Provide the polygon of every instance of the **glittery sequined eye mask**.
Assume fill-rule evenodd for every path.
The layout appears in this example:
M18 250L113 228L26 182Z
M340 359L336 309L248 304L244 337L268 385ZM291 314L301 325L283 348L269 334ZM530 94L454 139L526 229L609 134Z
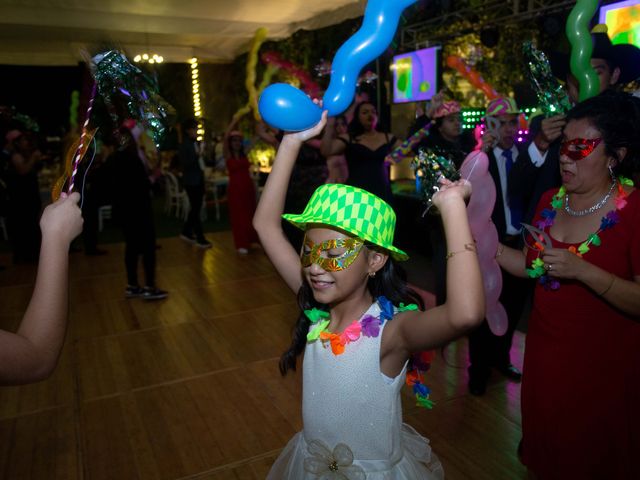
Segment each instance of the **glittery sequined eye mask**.
M562 142L560 150L560 154L566 156L575 161L581 160L590 155L593 151L601 142L603 138L589 139L576 138L572 140Z
M303 267L308 267L313 263L317 263L323 270L332 272L344 270L349 267L357 257L363 246L364 242L358 239L352 238L327 240L319 244L315 244L306 237L301 256L301 262ZM346 249L344 252L337 255L331 255L330 251L334 249Z

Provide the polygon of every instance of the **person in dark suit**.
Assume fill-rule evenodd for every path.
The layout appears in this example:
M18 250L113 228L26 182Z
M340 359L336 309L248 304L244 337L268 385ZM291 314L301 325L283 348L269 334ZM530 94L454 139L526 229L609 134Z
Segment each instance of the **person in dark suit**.
M184 122L183 127L184 138L178 153L183 171L182 180L183 184L188 196L190 209L180 237L189 243L194 244L200 248L206 249L211 248L211 244L204 236L200 216L205 190L204 166L196 150L196 145L198 122L192 118Z
M533 139L526 151L527 161L516 162L509 175L509 195L513 198L519 198L524 206L523 222L530 224L535 212L536 207L543 193L552 188L558 188L561 184L559 169L559 153L561 136L566 123L564 114L543 118L535 118L530 127ZM600 24L594 27L592 31L593 50L591 64L598 75L600 83L600 93L613 89L640 78L640 49L632 45L624 44L613 45L609 38L606 25ZM569 70L569 55L565 53L553 52L548 56L554 76L566 83L569 97L574 104L578 102L579 92L578 82Z
M516 248L520 246L520 240L522 205L511 200L507 193L507 179L510 171L521 159L522 153L515 141L519 129L518 117L520 112L513 98L499 98L489 103L487 110L487 124L495 123L495 129L491 129L483 136L483 145L489 159L489 172L495 184L496 190L496 200L491 219L495 225L500 243ZM514 332L522 313L527 293L527 282L502 270L503 286L500 301L506 310L508 318L508 330L503 336L497 336L492 333L486 320L469 335L469 354L470 358L469 377L469 390L472 395L483 395L492 367L513 381L521 381L521 372L510 362L510 351Z

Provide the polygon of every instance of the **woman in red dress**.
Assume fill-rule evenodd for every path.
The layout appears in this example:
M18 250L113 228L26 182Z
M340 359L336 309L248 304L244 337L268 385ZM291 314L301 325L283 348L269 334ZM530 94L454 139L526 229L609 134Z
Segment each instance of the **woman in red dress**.
M248 253L250 245L258 241L257 235L252 225L252 221L256 206L256 193L255 186L250 174L250 164L244 152L243 145L243 135L238 131L228 129L225 135L223 152L229 177L228 194L228 201L232 231L235 247L240 255L244 255Z
M629 176L640 167L640 100L624 93L605 93L581 103L568 113L560 157L560 165L563 187L543 194L537 210L535 227L542 231L535 240L529 238L524 252L499 246L497 258L501 266L514 274L538 279L526 342L522 389L522 459L536 479L640 479L640 280L640 195L623 176Z

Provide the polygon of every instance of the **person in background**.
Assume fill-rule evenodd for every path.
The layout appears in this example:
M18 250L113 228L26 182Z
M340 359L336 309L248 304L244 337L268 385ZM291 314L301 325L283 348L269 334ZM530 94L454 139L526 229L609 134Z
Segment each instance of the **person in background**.
M224 141L224 156L229 177L228 196L229 213L235 248L240 255L248 254L251 243L258 243L258 237L252 225L252 221L256 206L256 194L255 185L250 173L250 164L243 147L243 136L240 131L234 130L235 122L231 122L225 134Z
M81 232L83 220L77 204L80 198L78 192L67 196L64 192L58 201L48 206L44 211L40 220L43 241L39 260L37 276L34 290L26 311L16 333L0 330L0 385L16 385L40 381L49 377L56 366L65 337L68 309L68 289L69 249L71 241Z
M392 198L388 164L385 160L387 156L400 142L388 133L377 131L378 116L376 108L372 103L364 101L358 104L355 109L353 119L349 124L348 133L336 136L335 131L335 118L330 118L324 132L320 151L325 158L330 156L344 154L347 162L349 175L347 183L370 192L391 204Z
M562 187L549 190L543 195L536 210L535 223L547 236L543 251L534 239L529 238L524 249L498 245L497 262L515 276L537 278L525 347L522 391L522 460L537 479L627 480L640 478L640 409L640 205L640 194L624 177L637 170L640 162L640 100L624 93L609 91L579 103L567 115L561 146L560 162Z
M11 130L6 135L6 148L9 153L7 180L8 211L7 224L9 239L12 249L14 263L29 263L36 262L38 258L41 238L38 223L41 212L41 203L37 172L42 155L32 142L27 134L18 130Z
M182 181L189 199L189 212L180 237L187 242L195 245L200 248L205 249L211 248L211 243L205 238L200 218L200 214L204 198L205 189L204 166L196 148L197 131L198 125L197 120L191 119L183 122L183 141L179 148L179 155L182 166Z
M344 155L333 155L326 158L328 173L326 183L336 183L343 184L347 182L348 176L348 167ZM335 118L334 125L336 136L347 134L348 128L346 119L343 115L340 115Z
M532 123L530 130L534 136L526 152L526 161L518 162L511 171L509 181L510 194L512 198L519 198L524 207L523 222L530 224L541 196L547 190L561 186L559 154L561 137L566 123L565 115L555 115ZM608 35L606 25L601 24L595 26L592 31L593 50L591 64L599 78L600 92L617 89L621 86L640 78L640 49L632 45L623 44L613 45ZM575 104L579 100L578 82L569 70L569 55L555 52L551 52L549 59L554 75L566 83L570 100Z
M125 298L142 298L146 300L159 300L167 297L169 293L156 287L156 240L152 201L151 184L145 164L139 155L135 139L128 128L124 127L119 129L120 143L113 139L105 139L104 143L116 146L114 152L107 161L112 175L112 183L115 194L113 200L113 217L121 225L125 241L125 263L128 284L125 290ZM138 264L141 255L145 277L145 286L141 287L138 281Z

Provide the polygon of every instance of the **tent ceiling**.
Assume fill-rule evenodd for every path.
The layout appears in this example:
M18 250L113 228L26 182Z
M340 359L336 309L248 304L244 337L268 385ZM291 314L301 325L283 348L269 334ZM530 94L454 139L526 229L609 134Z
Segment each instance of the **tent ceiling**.
M169 62L183 62L194 55L206 62L227 62L247 50L256 28L268 28L269 39L286 38L300 28L313 29L331 25L363 14L366 1L362 0L174 0L0 0L0 64L31 65L74 65L81 60L81 49L92 51L105 45L117 46L132 56L145 51L160 54Z

